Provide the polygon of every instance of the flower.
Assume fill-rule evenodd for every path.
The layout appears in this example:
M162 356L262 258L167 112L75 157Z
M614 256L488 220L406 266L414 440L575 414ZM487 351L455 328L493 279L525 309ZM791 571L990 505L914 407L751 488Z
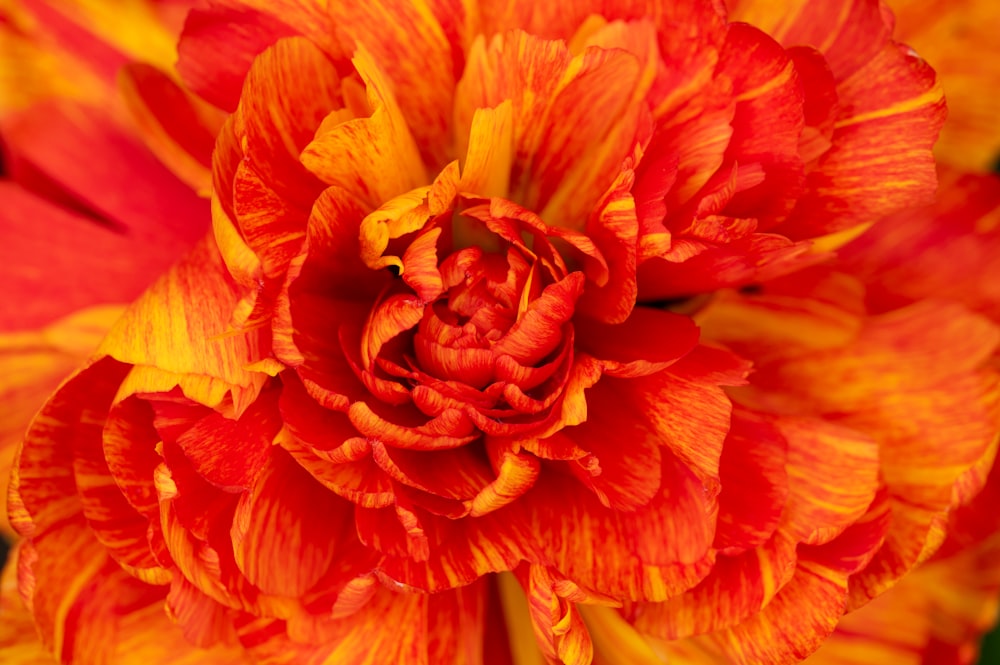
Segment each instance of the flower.
M114 662L137 648L153 662L485 662L491 657L571 663L656 662L670 653L697 662L797 663L821 646L843 615L884 592L938 549L948 517L982 489L996 450L998 329L959 302L879 302L879 282L831 255L873 220L931 200L935 179L931 149L945 112L931 67L891 38L891 18L877 2L809 3L786 15L763 2L718 3L574 3L555 12L531 3L263 3L222 0L190 12L179 40L177 71L129 64L121 82L134 124L113 124L106 137L140 136L174 176L125 140L112 155L140 165L143 185L120 199L54 152L32 127L50 121L74 123L99 136L105 117L57 96L44 114L14 112L5 123L20 185L51 193L49 176L89 212L124 223L148 214L160 259L194 246L124 311L85 366L63 383L33 420L14 467L10 517L18 533L19 586L45 645L64 662ZM122 298L118 283L107 280L99 293ZM854 260L882 263L860 249Z

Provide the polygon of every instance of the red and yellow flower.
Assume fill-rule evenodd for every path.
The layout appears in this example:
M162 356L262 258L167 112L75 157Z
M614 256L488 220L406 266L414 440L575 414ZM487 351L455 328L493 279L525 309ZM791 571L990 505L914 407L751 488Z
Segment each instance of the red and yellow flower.
M950 517L982 490L996 454L999 334L988 307L932 286L918 294L891 286L896 264L870 234L832 253L881 217L908 230L907 210L932 201L936 179L931 150L945 116L942 93L930 66L892 37L893 16L877 1L721 3L578 2L557 8L522 2L312 3L221 0L190 11L177 43L178 64L129 64L116 76L125 103L102 114L91 103L109 95L109 76L143 44L81 29L100 4L33 3L13 16L5 38L36 48L50 34L96 82L38 92L0 117L11 158L12 225L46 197L63 205L37 246L60 227L107 244L122 265L77 268L91 292L63 283L69 302L45 298L31 323L51 322L54 309L132 297L160 262L184 254L128 307L84 366L60 386L33 420L14 466L10 509L17 545L19 589L45 646L64 662L119 662L424 663L800 662L827 640L843 616L881 594L939 550ZM170 3L128 5L168 35ZM138 177L129 188L110 187L124 168ZM26 291L43 282L26 270L16 275ZM12 266L38 261L12 245ZM99 143L102 169L83 159Z

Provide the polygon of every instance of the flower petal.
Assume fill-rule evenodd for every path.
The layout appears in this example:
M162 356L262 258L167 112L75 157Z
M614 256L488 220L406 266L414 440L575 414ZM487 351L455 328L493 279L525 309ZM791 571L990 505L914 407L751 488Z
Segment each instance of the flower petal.
M9 182L1 182L0 194L5 203L0 210L0 223L5 241L0 247L0 259L6 267L10 295L0 313L0 329L8 331L40 327L89 306L125 302L137 297L159 271L166 269L177 257L173 250L148 243L140 237L119 234L97 221L53 204L36 195Z
M963 170L981 173L992 169L1000 152L1000 134L992 121L1000 112L996 95L983 94L983 90L996 90L1000 84L1000 48L989 27L1000 23L1000 6L990 2L966 2L957 4L943 0L893 0L889 3L896 15L896 35L899 40L911 45L923 58L932 63L941 78L949 106L949 117L934 151L940 161Z
M44 175L83 207L93 211L112 224L145 243L158 247L172 258L191 246L207 228L208 203L200 198L153 157L129 132L97 108L63 101L34 106L30 111L4 120L4 140L11 148L13 158L10 167L16 179L20 168L29 167ZM110 182L120 183L118 187L110 188L105 185Z
M187 86L200 96L225 111L235 111L239 100L244 78L255 56L282 37L298 34L308 34L320 37L319 42L331 47L333 30L328 18L312 0L288 0L280 2L262 2L254 0L216 0L208 7L196 7L189 13L177 48L179 57L177 69Z
M937 201L930 207L912 209L881 220L867 232L841 250L844 264L868 284L868 305L879 311L896 308L913 300L931 297L956 301L995 320L1000 320L1000 259L1000 227L995 220L1000 219L1000 177L965 175L946 169L939 169L941 180Z
M132 304L101 345L100 351L124 362L155 367L177 374L201 375L221 379L232 385L258 390L267 378L266 374L249 370L247 366L264 358L262 342L257 332L230 333L228 327L229 317L235 309L240 293L226 271L213 242L204 239L183 261L161 278L138 300Z
M799 201L793 216L776 230L797 239L838 231L931 200L936 184L932 147L944 122L945 112L943 93L932 69L904 46L890 43L876 53L857 71L837 86L841 107L834 124L833 147L821 157L807 178L808 191Z
M0 397L5 405L0 422L0 533L11 534L6 507L8 481L16 450L34 416L64 378L85 361L86 357L97 347L101 338L124 309L120 306L106 306L85 309L68 316L40 330L0 334L0 372L5 378Z
M211 157L216 137L224 119L218 111L183 89L164 72L146 64L135 63L125 67L119 75L119 85L129 110L136 122L145 143L174 174L201 196L209 196L211 189Z
M314 139L303 151L301 158L306 168L327 184L343 188L373 209L397 196L428 182L428 177L413 136L384 71L370 53L360 49L353 61L366 86L371 116L338 122L333 111L333 122L321 126Z
M275 449L250 492L242 497L236 511L232 532L234 551L237 564L250 581L266 593L296 597L307 591L323 576L335 555L335 540L351 512L350 504L334 496L309 476L283 450Z

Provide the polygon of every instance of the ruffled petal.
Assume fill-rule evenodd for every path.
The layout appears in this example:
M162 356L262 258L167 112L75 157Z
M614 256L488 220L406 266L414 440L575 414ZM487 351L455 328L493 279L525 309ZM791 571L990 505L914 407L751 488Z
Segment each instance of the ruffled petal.
M203 241L184 260L162 277L129 307L101 345L100 352L127 363L154 367L176 374L204 376L223 380L231 386L239 386L251 393L258 391L268 377L266 373L249 370L248 366L263 359L263 344L258 331L234 332L229 330L229 316L235 309L240 293L226 271L214 243Z
M1000 7L990 2L972 2L954 3L943 0L893 0L888 3L896 15L895 33L898 39L910 45L934 67L941 79L949 105L949 116L934 152L940 161L963 170L982 173L994 168L1000 149L1000 133L992 120L1000 113L996 95L982 93L986 90L996 90L1000 84L1000 46L993 37L990 27L1000 22Z

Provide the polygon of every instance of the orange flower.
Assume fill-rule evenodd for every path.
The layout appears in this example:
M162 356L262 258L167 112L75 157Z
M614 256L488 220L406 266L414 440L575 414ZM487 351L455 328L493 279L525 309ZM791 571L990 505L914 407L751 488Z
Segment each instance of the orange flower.
M763 0L722 3L575 2L558 8L523 2L331 3L218 0L187 15L175 73L163 60L125 66L119 82L126 103L103 114L90 104L107 96L108 74L142 46L125 37L102 51L113 30L80 30L102 4L34 4L6 35L53 34L88 63L93 85L66 81L2 112L20 220L42 193L81 215L131 230L125 241L75 219L51 222L107 242L131 242L150 256L113 247L121 269L77 268L90 289L67 288L56 308L131 297L161 263L194 246L126 309L86 365L57 390L31 424L13 471L10 518L23 539L17 546L19 587L43 642L62 662L467 663L654 663L671 654L697 662L792 663L807 657L831 634L843 614L882 593L937 550L949 515L981 490L996 451L997 372L987 365L1000 341L996 325L956 303L873 303L880 282L849 275L850 263L818 266L870 221L931 200L935 182L931 149L944 117L943 97L930 67L891 37L892 18L876 1L800 2L779 11ZM38 257L12 244L9 265L31 265ZM122 167L140 176L122 190L113 186ZM58 309L41 306L30 323L49 322ZM148 19L154 3L128 5Z

